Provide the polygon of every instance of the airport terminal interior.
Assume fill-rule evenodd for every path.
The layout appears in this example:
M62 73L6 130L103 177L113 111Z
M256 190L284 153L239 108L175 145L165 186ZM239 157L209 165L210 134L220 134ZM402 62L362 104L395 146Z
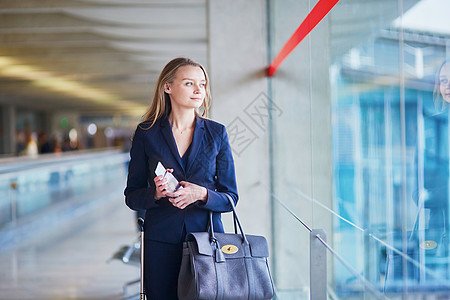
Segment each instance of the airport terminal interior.
M151 104L155 84L163 67L174 57L188 57L202 64L208 72L212 97L209 118L225 125L234 159L239 195L237 210L246 234L263 235L268 241L270 270L275 287L275 299L347 300L368 299L450 299L450 156L449 138L450 68L450 0L19 0L0 0L0 299L139 299L140 278L138 214L127 207L124 198L133 133ZM227 233L233 230L232 214L222 214Z

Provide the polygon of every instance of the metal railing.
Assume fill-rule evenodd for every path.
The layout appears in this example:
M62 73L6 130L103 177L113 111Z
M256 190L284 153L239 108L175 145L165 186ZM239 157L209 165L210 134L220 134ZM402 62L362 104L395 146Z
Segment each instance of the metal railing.
M336 250L327 243L325 230L319 229L313 229L290 209L289 206L279 199L276 195L272 194L273 200L282 207L310 233L310 300L320 300L327 299L326 291L330 295L335 295L334 291L327 285L327 268L326 259L327 261L326 250L335 258L354 276L360 280L366 290L370 292L376 299L389 299L383 292L351 266L351 264L338 254ZM305 194L299 190L294 188L295 193L302 198L311 202L319 206L325 210L351 226L381 245L398 255L404 260L410 263L435 279L445 282L448 281L436 272L428 268L423 264L411 257L407 254L384 241L372 233L348 220L323 204Z
M65 155L46 155L32 159L10 158L1 160L0 171L0 247L4 247L8 244L14 244L19 237L25 238L34 231L56 224L64 217L71 217L81 214L92 206L121 194L125 185L126 169L130 154L110 149L105 151L91 151L75 152Z
M322 229L312 229L303 221L285 204L274 195L272 195L277 203L278 203L285 209L300 223L310 232L310 300L326 300L328 287L327 284L327 263L326 249L337 259L355 276L362 281L365 287L378 299L389 299L383 295L368 281L355 270L326 242L326 232Z

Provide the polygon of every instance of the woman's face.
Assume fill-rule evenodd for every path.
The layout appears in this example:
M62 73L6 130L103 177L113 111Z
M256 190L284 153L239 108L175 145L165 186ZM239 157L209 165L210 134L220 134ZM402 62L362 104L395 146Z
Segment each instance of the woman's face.
M201 68L193 66L183 66L178 69L174 81L171 83L166 83L163 90L170 96L172 108L177 107L183 109L195 109L201 106L205 98L206 92L206 78Z
M446 63L441 69L439 76L440 84L440 92L444 100L448 103L450 103L450 64Z

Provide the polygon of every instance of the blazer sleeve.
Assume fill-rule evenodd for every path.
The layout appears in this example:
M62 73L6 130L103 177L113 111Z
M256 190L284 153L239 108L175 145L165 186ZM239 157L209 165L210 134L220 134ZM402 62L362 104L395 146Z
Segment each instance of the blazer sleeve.
M126 205L133 210L142 210L159 206L154 198L155 192L155 186L149 184L149 171L148 160L145 149L143 130L138 127L136 130L133 140L130 152L130 160L128 172L127 185L124 192Z
M216 212L228 212L232 211L228 198L223 193L230 195L236 206L238 201L238 197L236 180L234 162L225 126L223 126L220 141L221 139L221 144L219 152L216 158L216 179L215 190L208 189L208 195L206 203L201 203L200 207Z

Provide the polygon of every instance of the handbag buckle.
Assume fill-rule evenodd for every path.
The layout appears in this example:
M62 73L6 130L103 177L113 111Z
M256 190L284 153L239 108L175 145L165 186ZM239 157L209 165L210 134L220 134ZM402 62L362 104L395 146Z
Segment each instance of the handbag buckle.
M238 252L239 248L237 246L233 245L229 244L231 245L226 245L221 248L222 252L224 252L226 254L233 254L237 252Z

